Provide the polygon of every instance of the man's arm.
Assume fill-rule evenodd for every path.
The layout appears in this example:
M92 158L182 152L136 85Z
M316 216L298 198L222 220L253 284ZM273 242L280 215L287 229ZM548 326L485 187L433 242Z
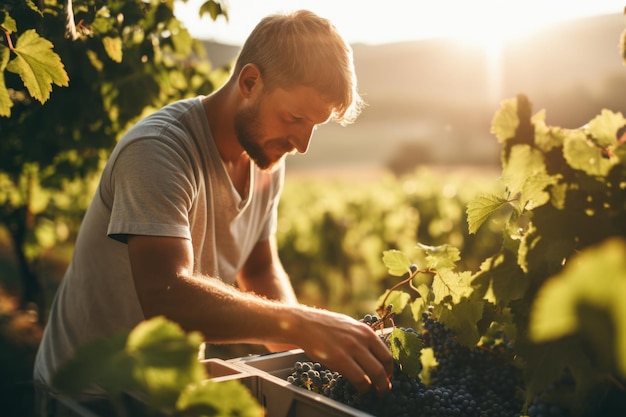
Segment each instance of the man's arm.
M245 264L237 279L238 285L243 291L252 292L270 299L278 300L290 304L297 304L296 296L288 276L283 267L278 255L275 238L273 238L257 243Z
M274 300L280 301L287 304L296 305L298 302L290 280L282 265L278 255L276 241L273 236L270 239L260 242L256 245L238 276L237 281L240 289ZM266 347L272 352L288 350L298 347L293 345L288 345L265 343Z
M128 240L128 252L137 295L146 318L162 315L179 324L186 330L199 330L208 342L219 343L291 344L301 347L311 359L341 373L361 391L365 391L373 384L381 393L390 390L389 377L393 371L393 362L389 350L374 331L367 325L344 315L295 304L279 302L241 291L214 278L193 276L193 254L190 241L183 238L139 236L131 236Z

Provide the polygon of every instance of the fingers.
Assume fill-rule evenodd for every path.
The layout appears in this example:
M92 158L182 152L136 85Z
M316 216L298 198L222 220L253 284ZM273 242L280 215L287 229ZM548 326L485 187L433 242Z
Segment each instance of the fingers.
M382 395L390 391L391 387L390 378L393 372L393 359L390 351L384 343L380 339L378 335L368 327L364 337L360 339L356 339L356 343L343 346L343 358L333 358L333 362L338 364L331 368L336 370L352 383L357 390L362 393L367 391L373 388Z
M393 372L393 359L390 351L384 343L380 339L375 333L373 338L370 342L369 348L355 357L355 361L360 367L364 373L365 377L355 377L357 380L355 386L362 392L371 387L363 385L365 380L369 381L369 385L373 386L379 393L383 394L387 392L391 389L391 385L390 378Z
M393 358L389 349L374 330L364 323L355 320L347 316L324 312L314 312L324 317L316 317L312 320L313 326L302 326L297 329L307 329L300 334L306 338L300 345L311 359L315 359L330 369L337 371L350 381L359 392L364 392L373 388L381 394L387 393L391 388L390 379L393 373ZM314 315L309 315L306 319L310 319Z

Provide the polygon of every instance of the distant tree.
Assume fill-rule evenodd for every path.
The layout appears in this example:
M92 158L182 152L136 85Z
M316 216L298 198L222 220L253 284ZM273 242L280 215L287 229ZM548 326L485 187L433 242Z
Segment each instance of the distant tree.
M194 40L173 13L174 0L3 0L0 4L0 225L8 230L15 252L22 284L21 300L23 305L30 303L43 307L41 283L32 267L43 249L68 237L68 229L76 228L88 200L84 181L97 171L124 129L141 115L174 99L210 92L215 88L212 69L201 43ZM229 17L219 0L209 0L200 7L200 15L209 14L212 20Z

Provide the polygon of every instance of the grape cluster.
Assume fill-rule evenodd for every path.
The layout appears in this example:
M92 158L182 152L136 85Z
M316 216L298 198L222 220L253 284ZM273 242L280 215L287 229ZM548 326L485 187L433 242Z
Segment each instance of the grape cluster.
M527 414L530 417L571 417L571 412L567 409L561 406L555 404L551 404L543 401L540 396L536 396L528 407Z
M310 362L296 362L288 381L295 385L324 395L345 404L379 417L520 417L523 404L517 395L521 382L521 374L507 359L508 349L478 347L470 348L459 343L456 339L454 333L429 313L425 313L422 318L423 331L419 334L412 328L401 329L408 332L416 332L426 347L431 347L438 363L431 371L431 381L428 386L418 377L410 377L396 364L391 381L393 389L383 397L372 391L361 394L340 374L327 369L318 363ZM371 325L380 319L375 315L366 315L362 320Z
M422 318L424 329L423 338L424 346L432 348L438 364L431 372L432 384L438 386L442 386L456 391L461 390L470 394L477 404L477 415L488 417L513 416L518 415L523 405L521 400L517 398L517 391L522 385L522 376L519 370L510 363L510 358L506 356L506 351L493 350L482 346L469 347L459 343L451 330L447 328L428 313L424 313Z

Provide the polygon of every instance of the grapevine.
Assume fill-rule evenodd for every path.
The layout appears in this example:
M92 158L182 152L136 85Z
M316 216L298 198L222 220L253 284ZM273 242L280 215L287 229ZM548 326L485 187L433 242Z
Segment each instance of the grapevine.
M341 376L328 371L328 389L316 379L303 384L302 374L296 367L290 379L294 384L315 390L377 416L481 416L580 417L626 415L626 312L622 298L626 291L626 117L605 109L582 128L569 129L547 125L545 110L532 115L532 105L524 95L505 101L493 118L492 132L502 145L502 192L479 195L467 205L467 218L470 234L497 217L502 225L502 243L499 251L483 261L478 271L458 271L456 266L462 255L453 245L429 246L418 242L414 253L392 250L383 252L383 261L390 275L401 278L377 300L377 315L366 315L363 320L378 330L387 325L393 329L384 336L396 362L391 394L381 399L372 394L359 395Z
M392 389L389 395L380 398L374 391L359 395L356 389L341 375L314 362L296 362L287 380L293 384L380 417L403 416L465 416L469 417L488 416L519 416L523 400L515 393L521 381L519 370L505 361L500 350L482 346L471 349L459 343L455 338L454 332L448 329L429 312L424 312L421 321L422 333L410 328L399 328L383 336L388 346L405 344L408 339L412 339L414 344L423 348L432 349L438 364L431 371L431 381L427 383L420 375L423 369L421 362L415 362L412 367L410 361L396 360L392 383ZM371 326L377 326L381 319L376 314L366 314L362 320Z

